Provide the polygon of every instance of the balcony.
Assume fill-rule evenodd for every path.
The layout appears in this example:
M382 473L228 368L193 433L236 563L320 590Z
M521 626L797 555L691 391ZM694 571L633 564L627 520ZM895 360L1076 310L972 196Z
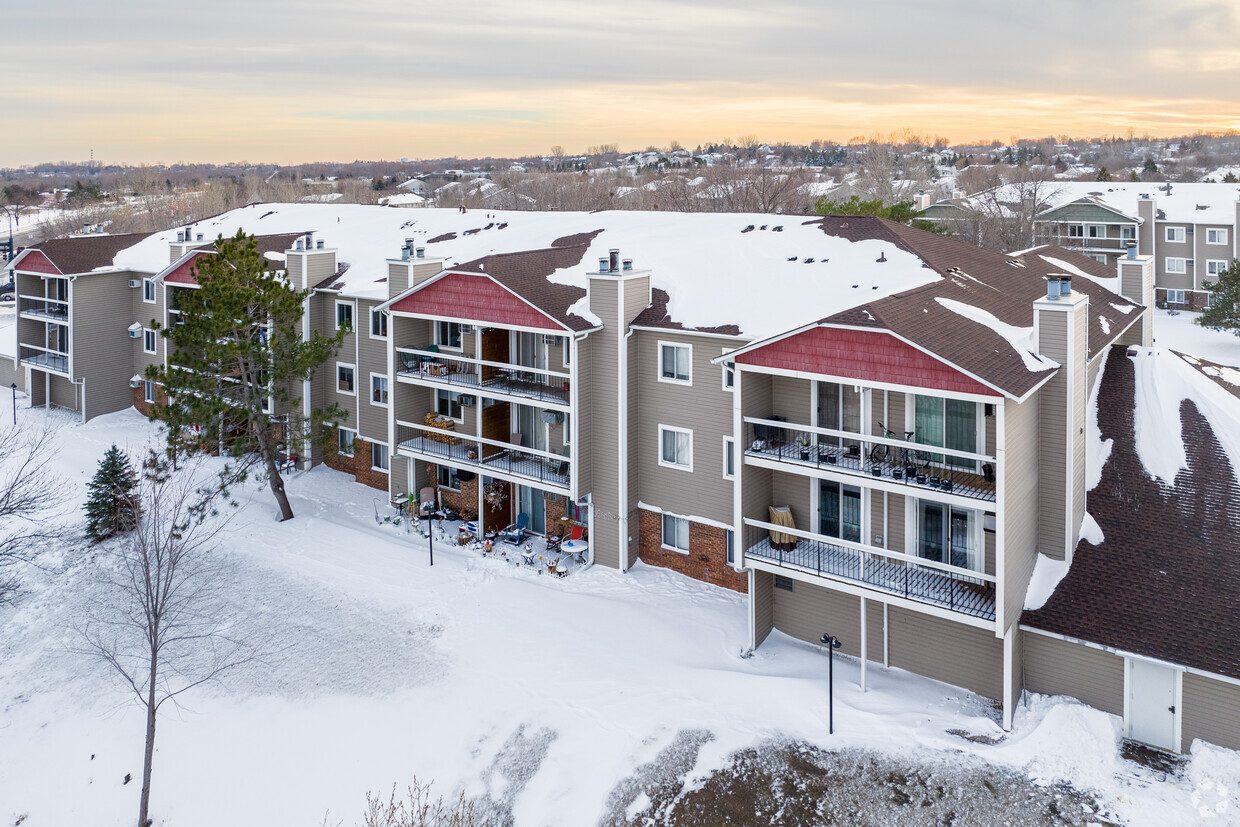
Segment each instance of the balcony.
M746 557L779 567L826 578L852 582L871 589L986 620L994 620L996 608L996 580L994 576L898 552L869 547L856 543L746 518L745 523Z
M984 502L996 502L995 473L995 457L951 450L888 438L866 436L856 433L789 423L785 421L745 417L745 456L802 468L833 472L908 487L913 495L922 492L946 494Z
M451 386L460 391L472 390L492 394L500 394L524 400L532 400L540 403L567 407L571 404L570 387L570 374L505 363L499 363L422 348L397 347L397 379Z
M34 296L19 296L19 313L24 316L50 320L62 323L66 322L68 318L68 305L67 301Z
M531 483L544 487L558 488L567 493L570 486L570 461L568 456L428 426L399 421L395 424L398 450L428 458L449 460L456 466L477 468L480 473L491 475L503 474L522 483Z
M46 370L68 374L68 354L63 352L37 346L22 344L19 347L19 357L22 364Z

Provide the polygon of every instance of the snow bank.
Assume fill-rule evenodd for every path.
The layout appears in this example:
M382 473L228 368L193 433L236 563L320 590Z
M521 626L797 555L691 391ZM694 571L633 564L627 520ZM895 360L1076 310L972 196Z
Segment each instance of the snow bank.
M936 301L946 308L976 323L989 328L1004 338L1022 359L1027 370L1037 372L1059 367L1058 363L1044 356L1037 354L1033 327L1018 327L1005 323L987 311L959 301L936 296Z
M1180 404L1183 399L1191 400L1208 422L1231 463L1233 474L1240 481L1240 401L1179 356L1169 351L1134 347L1130 351L1136 374L1135 425L1136 449L1145 470L1150 476L1171 486L1177 474L1188 465L1182 435Z
M1083 517L1079 535L1079 540L1084 540L1095 546L1100 545L1105 541L1105 536L1101 528L1091 514L1086 512Z
M1117 750L1122 728L1119 718L1075 701L1034 694L1029 694L1026 705L1016 709L1012 739L996 749L1008 759L1022 765L1034 780L1052 784L1056 779L1069 779L1078 788L1105 789L1114 786L1116 773L1125 769Z
M1103 358L1101 362L1091 390L1086 414L1088 433L1086 444L1086 458L1085 467L1087 491L1092 491L1100 482L1102 470L1110 456L1113 446L1113 439L1103 440L1098 420L1098 403L1099 393L1105 374L1107 359Z
M1024 610L1036 610L1042 608L1049 599L1069 569L1069 563L1065 560L1055 560L1043 554L1039 553L1035 562L1035 566L1026 593Z
M1154 314L1154 343L1157 347L1170 349L1194 355L1222 364L1240 368L1240 338L1230 333L1204 328L1197 324L1200 314L1176 311L1173 315L1170 311L1155 309Z

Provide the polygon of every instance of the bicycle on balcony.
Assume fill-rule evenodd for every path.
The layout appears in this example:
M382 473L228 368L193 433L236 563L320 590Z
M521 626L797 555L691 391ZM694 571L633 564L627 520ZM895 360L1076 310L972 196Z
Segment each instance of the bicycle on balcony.
M898 455L899 464L905 467L913 466L921 470L929 467L932 461L932 455L928 452L908 447L901 447L897 450L892 446L882 443L877 443L872 446L869 455L870 461L875 464L890 462L894 463ZM883 430L883 437L887 439L896 439L897 435L893 432L883 423L879 421L878 426ZM913 442L915 435L915 431L905 431L904 436L904 442Z

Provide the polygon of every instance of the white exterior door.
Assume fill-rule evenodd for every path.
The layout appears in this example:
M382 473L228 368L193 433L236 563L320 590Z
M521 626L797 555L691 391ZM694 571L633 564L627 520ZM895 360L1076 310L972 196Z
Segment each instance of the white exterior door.
M1132 658L1128 675L1129 713L1129 738L1167 751L1178 752L1177 733L1177 688L1179 673L1176 669Z

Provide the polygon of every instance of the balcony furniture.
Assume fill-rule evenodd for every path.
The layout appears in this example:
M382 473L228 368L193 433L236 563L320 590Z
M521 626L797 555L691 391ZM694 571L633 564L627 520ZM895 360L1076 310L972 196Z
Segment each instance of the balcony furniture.
M501 533L501 538L506 542L513 544L517 544L521 543L527 533L527 529L529 524L529 515L523 512L518 515L517 521L504 529Z
M534 567L536 555L532 547L527 545L521 552L523 564L532 567Z
M571 539L561 544L561 551L572 556L573 560L579 565L584 565L588 548L588 543L579 539Z
M768 506L771 523L775 525L796 528L789 506ZM798 540L794 535L770 530L770 544L773 549L784 551L789 551L795 549Z
M414 354L405 354L399 354L404 372L417 372L421 363L421 357Z

